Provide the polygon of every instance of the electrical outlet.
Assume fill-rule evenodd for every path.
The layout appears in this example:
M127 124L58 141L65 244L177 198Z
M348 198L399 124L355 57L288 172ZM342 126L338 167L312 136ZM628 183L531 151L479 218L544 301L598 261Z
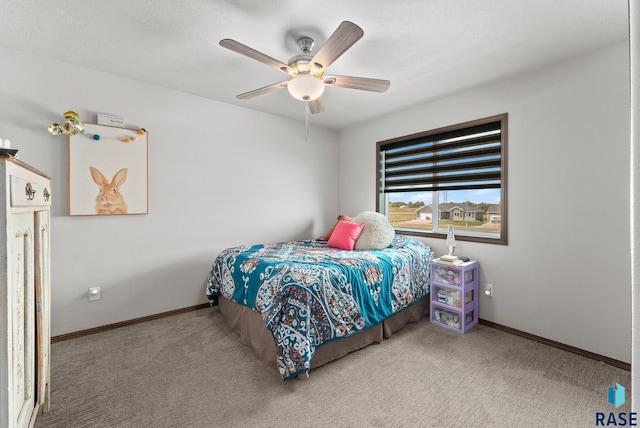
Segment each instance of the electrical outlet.
M488 283L485 283L484 287L484 291L485 295L489 297L493 297L493 285Z
M91 301L96 301L100 300L100 287L93 287L88 289L88 300Z

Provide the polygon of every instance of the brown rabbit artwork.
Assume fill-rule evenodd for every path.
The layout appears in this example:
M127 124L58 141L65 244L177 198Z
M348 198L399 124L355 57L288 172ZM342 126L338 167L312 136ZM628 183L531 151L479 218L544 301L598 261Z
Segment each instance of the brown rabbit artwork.
M115 174L110 183L107 179L98 169L90 166L90 170L93 180L100 188L98 195L96 198L95 208L96 214L127 214L128 208L123 196L120 192L120 188L126 179L128 169L124 168L120 170Z

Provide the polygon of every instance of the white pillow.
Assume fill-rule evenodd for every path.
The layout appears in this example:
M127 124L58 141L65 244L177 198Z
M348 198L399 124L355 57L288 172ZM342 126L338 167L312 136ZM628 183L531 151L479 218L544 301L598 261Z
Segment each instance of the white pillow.
M395 236L395 230L387 218L380 213L368 211L365 211L360 213L351 220L354 223L364 223L364 227L360 235L355 244L354 250L384 249L389 246Z

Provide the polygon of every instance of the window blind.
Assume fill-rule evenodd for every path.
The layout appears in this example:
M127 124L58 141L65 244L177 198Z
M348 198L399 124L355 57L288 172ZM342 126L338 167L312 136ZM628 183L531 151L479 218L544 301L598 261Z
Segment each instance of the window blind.
M502 179L502 121L499 120L456 129L450 129L428 135L418 134L402 141L395 140L379 145L381 187L384 193L421 191L439 191L500 188Z

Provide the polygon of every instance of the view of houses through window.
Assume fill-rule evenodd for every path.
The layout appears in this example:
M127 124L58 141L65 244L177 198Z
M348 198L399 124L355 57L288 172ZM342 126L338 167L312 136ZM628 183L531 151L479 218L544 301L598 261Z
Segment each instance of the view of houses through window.
M407 230L414 229L445 233L449 225L453 225L455 231L463 231L489 236L500 233L501 222L500 203L500 190L481 191L448 191L444 192L400 193L389 194L387 198L387 208L388 218L395 228ZM439 215L434 215L435 211Z

